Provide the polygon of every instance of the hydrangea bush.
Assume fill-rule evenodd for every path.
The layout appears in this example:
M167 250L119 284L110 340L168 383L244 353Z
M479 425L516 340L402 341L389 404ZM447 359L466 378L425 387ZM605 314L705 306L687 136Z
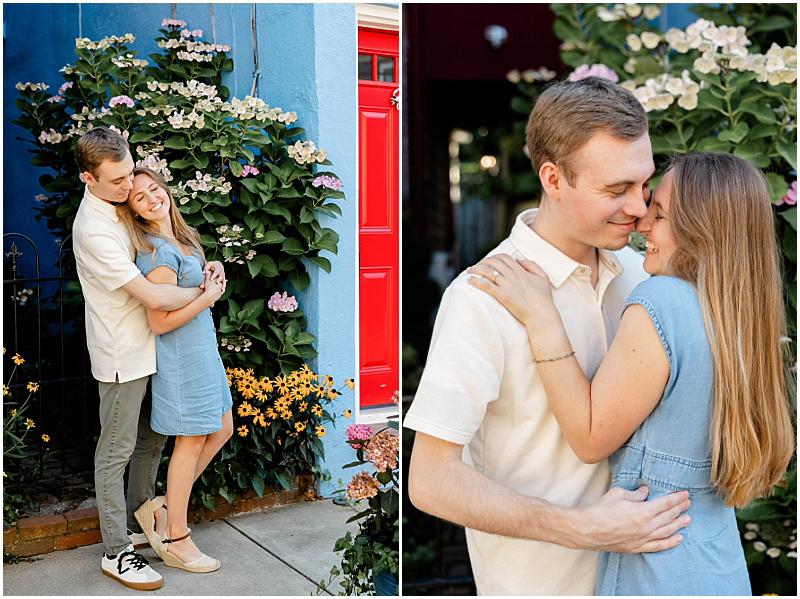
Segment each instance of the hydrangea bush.
M202 43L202 30L188 30L184 21L164 18L157 42L161 52L140 60L132 47L133 35L111 36L98 41L76 39L76 63L60 69L66 81L53 96L43 83L16 84L21 96L14 103L22 114L14 123L31 133L31 163L49 170L38 179L45 193L38 195L37 214L57 237L67 238L84 191L72 154L79 135L94 126L105 125L120 132L129 141L135 161L164 175L187 222L198 229L207 259L224 261L228 283L226 294L218 301L220 350L224 361L236 367L257 368L270 376L291 373L316 354L313 335L303 330L306 325L303 311L281 289L289 283L298 291L309 285L308 264L330 272L331 264L324 252L337 253L338 233L320 223L320 216L335 217L342 211L332 200L345 198L336 174L314 170L331 164L313 141L300 139L305 130L296 126L297 114L267 105L260 97L229 98L229 92L221 83L222 73L234 69L228 45ZM282 291L283 301L268 305L266 298Z
M369 425L351 425L346 429L347 442L356 452L356 460L343 467L370 466L375 471L362 470L353 476L344 489L336 491L345 493L346 498L352 502L366 502L367 506L346 522L360 521L358 532L354 535L349 532L335 542L334 551L341 554L341 564L331 569L329 582L342 574L340 595L354 595L375 594L374 577L382 572L390 573L396 582L399 578L399 479L398 462L399 440L396 421L389 421L389 427L375 433ZM326 581L319 581L320 589L326 590Z

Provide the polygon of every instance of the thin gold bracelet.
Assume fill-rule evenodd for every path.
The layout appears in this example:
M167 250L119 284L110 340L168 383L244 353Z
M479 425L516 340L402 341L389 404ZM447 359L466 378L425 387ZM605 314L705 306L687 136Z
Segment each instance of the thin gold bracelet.
M575 350L573 350L573 351L565 355L553 358L545 359L538 360L534 358L534 361L536 364L544 362L549 362L556 361L571 357L575 355Z

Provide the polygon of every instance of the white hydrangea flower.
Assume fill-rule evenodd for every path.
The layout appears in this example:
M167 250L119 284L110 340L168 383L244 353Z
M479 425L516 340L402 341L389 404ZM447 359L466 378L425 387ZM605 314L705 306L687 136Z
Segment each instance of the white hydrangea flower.
M653 49L657 47L661 40L661 36L655 33L651 32L643 32L641 35L641 41L644 46L649 49Z
M646 5L643 10L645 20L652 20L656 18L661 15L661 10L658 6L652 5Z
M629 17L635 18L642 14L642 7L637 4L629 3L625 3L625 11Z
M642 45L642 40L636 33L630 33L626 38L626 42L628 46L632 51L637 52L641 51Z
M715 61L712 59L704 57L700 57L694 61L693 68L698 72L706 74L711 73L715 73L715 74L719 72L719 68Z

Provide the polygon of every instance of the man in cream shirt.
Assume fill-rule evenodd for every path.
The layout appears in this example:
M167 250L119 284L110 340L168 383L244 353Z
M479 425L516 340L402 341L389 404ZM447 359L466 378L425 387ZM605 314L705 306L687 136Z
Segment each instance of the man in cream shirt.
M133 514L143 502L153 497L155 478L165 437L152 431L149 424L149 407L142 404L150 374L156 373L155 340L148 323L145 307L167 311L181 308L201 294L203 289L149 283L134 264L135 252L124 224L117 218L115 205L126 201L132 185L134 164L125 138L106 127L96 127L84 134L76 145L75 158L86 184L85 193L73 225L73 242L78 274L86 304L86 331L93 376L99 382L101 431L95 455L95 484L101 531L105 552L101 563L104 574L133 589L149 590L161 587L164 581L133 548L148 544L143 534L131 532L139 528ZM211 277L224 279L224 271L219 261L206 265ZM129 461L130 468L126 503L123 475Z
M646 502L647 488L632 492L609 488L610 478L607 460L591 465L582 463L567 444L550 409L532 357L525 327L489 295L469 285L463 272L445 291L437 318L424 374L404 425L417 431L409 474L409 497L419 509L467 527L467 542L479 595L594 595L599 550L631 552L663 550L683 540L677 531L688 524L688 493L681 492ZM614 337L627 294L647 276L641 267L642 258L624 246L637 218L645 215L649 181L654 172L646 115L639 102L628 92L606 80L592 77L579 81L553 84L539 98L527 126L527 141L533 166L543 185L541 208L520 214L508 238L492 251L535 261L550 276L554 300L562 316L579 363L589 378L593 376Z

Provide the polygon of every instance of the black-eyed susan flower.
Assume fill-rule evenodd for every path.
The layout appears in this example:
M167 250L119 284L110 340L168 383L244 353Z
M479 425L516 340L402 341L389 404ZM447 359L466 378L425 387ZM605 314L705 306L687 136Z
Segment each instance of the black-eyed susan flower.
M347 378L349 379L345 379L345 383L349 390L354 390L354 381L355 380Z
M247 436L249 431L247 426L241 425L243 426L241 426L237 428L237 432L241 437L245 437Z
M24 359L18 354L15 354L12 359L15 364L17 365L21 365L24 363Z
M324 375L322 378L322 382L329 387L332 387L334 383L334 379L333 376L329 375Z
M27 418L25 422L26 429L28 429L35 428L35 424L33 420L29 418Z
M304 412L307 408L307 402L303 401L299 404L298 409L300 412Z
M315 427L316 428L315 432L318 437L324 437L326 434L325 427L320 425Z
M34 382L28 382L27 386L27 390L32 393L37 392L39 388L39 384Z
M351 417L351 411L349 410L343 410L343 416L344 414L345 418L350 419Z
M317 417L321 416L323 411L321 406L317 404L318 405L314 405L311 409L312 414Z
M10 413L11 417L12 417L16 416L17 412L17 409L12 409Z
M238 406L237 411L238 415L242 417L246 417L253 413L253 407L246 401L244 401Z
M253 419L254 424L258 424L262 427L266 427L267 424L266 419L264 413L260 412L254 416L254 421Z
M43 434L41 438L42 438L42 441L46 443L50 441L50 439L49 435L45 434Z
M333 389L330 389L329 393L328 391L328 398L332 400L337 398L339 394L337 390Z
M3 387L3 396L10 396L10 390L7 385L4 384Z
M304 422L296 422L294 426L295 426L295 430L298 432L302 432L306 427L306 423Z

